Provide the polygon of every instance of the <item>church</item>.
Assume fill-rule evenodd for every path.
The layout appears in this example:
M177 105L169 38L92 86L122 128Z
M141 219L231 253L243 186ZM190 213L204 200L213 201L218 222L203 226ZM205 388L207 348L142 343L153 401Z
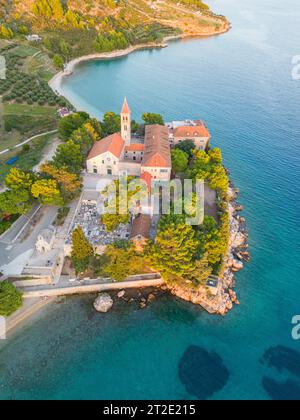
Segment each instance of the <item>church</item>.
M131 111L125 97L121 112L121 132L113 134L95 143L88 156L86 164L88 173L97 174L104 176L132 176L139 177L144 180L148 185L150 189L151 180L166 181L170 180L172 167L171 162L171 147L183 141L190 140L194 142L195 146L199 149L205 150L209 144L210 138L210 134L205 124L201 121L194 121L188 120L169 123L164 126L158 125L145 125L145 138L139 138L131 134Z

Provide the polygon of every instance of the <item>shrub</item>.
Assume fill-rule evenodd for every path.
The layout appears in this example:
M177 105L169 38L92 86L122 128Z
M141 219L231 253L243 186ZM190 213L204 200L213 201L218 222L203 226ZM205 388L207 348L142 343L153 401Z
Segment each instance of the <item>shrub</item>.
M12 314L22 306L23 301L22 297L22 293L16 289L16 287L12 284L6 281L0 283L0 316L4 316L6 317L11 315Z

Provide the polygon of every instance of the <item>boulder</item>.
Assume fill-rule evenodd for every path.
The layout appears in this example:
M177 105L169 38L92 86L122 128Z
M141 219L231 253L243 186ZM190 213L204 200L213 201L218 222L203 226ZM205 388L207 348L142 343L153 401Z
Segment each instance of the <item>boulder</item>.
M105 313L109 311L112 307L113 305L113 301L111 297L108 293L100 293L94 303L94 307L98 312Z
M156 298L154 294L152 293L151 292L148 296L147 301L149 303L153 302Z
M123 291L118 292L117 296L119 297L117 298L123 298L125 295L125 290L121 290Z
M243 263L239 261L236 260L235 259L232 267L233 271L237 272L243 269L244 267Z

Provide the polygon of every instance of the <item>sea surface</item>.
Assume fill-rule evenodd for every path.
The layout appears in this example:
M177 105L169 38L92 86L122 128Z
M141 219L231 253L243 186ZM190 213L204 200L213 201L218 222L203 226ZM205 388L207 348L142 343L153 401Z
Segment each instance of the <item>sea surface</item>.
M92 307L93 297L87 296L67 299L65 303L47 308L42 315L0 347L0 399L74 399L192 399L196 398L225 399L285 399L289 397L300 399L300 342L292 339L292 317L300 313L300 200L300 80L292 80L293 56L300 56L300 0L208 0L213 9L227 16L232 21L232 31L218 37L172 42L167 49L136 52L122 59L84 63L77 68L73 76L65 79L63 86L66 96L79 107L99 117L109 110L119 112L125 94L137 120L143 112L161 112L166 119L204 118L212 133L213 144L222 148L226 167L230 169L232 178L241 190L240 200L244 206L249 229L252 261L237 277L237 290L241 305L224 318L209 315L197 307L167 296L158 299L143 311L135 304L118 303L110 313L103 315L95 313Z

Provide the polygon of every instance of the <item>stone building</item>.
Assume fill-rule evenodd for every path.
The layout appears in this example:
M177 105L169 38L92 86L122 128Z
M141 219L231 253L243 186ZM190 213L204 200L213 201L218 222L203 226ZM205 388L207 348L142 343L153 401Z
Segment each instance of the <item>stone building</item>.
M42 253L40 254L46 253L51 251L54 243L55 237L55 229L54 227L50 227L45 229L44 229L39 233L35 246L37 252Z

